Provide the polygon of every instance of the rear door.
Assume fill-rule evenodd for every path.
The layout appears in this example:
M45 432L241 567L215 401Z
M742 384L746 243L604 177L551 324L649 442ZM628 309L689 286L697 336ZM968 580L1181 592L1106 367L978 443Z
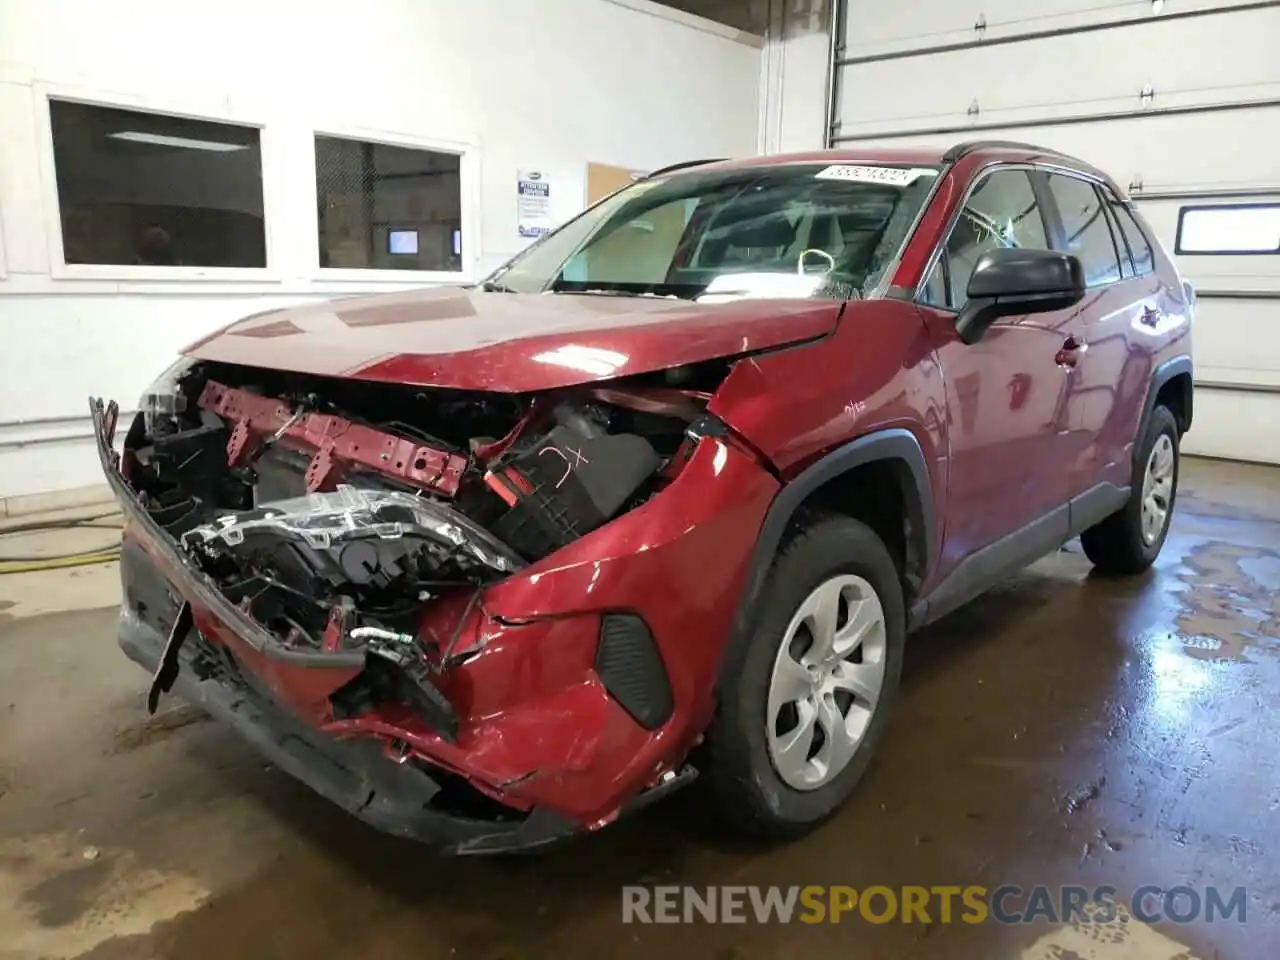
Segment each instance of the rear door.
M1143 266L1140 274L1111 207L1115 200L1109 189L1091 179L1063 172L1048 172L1047 181L1053 209L1053 247L1080 258L1089 292L1078 306L1079 315L1066 356L1074 365L1069 381L1065 426L1060 439L1066 497L1073 497L1106 480L1119 485L1128 484L1131 448L1137 424L1129 422L1136 407L1132 394L1144 390L1149 378L1150 360L1133 340L1145 328L1154 330L1158 284L1153 273L1149 248L1139 259Z

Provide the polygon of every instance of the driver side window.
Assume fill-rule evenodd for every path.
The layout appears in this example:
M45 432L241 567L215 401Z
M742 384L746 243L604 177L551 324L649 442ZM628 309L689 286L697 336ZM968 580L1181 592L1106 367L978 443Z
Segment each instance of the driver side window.
M954 224L937 262L922 287L921 301L932 306L958 310L966 303L969 280L981 255L997 248L1049 249L1045 223L1027 172L1023 170L998 170L984 177L971 192Z

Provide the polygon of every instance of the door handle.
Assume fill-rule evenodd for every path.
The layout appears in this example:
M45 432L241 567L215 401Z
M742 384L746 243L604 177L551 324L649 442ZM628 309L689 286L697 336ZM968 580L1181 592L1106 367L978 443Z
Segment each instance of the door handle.
M1073 337L1068 337L1061 348L1055 356L1055 361L1058 365L1066 367L1076 367L1080 357L1087 349L1087 344L1078 341Z

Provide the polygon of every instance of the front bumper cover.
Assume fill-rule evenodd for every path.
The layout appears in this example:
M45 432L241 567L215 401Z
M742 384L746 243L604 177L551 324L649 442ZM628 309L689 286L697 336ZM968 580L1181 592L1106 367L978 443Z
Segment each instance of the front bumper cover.
M710 717L721 642L746 573L746 559L777 484L747 453L716 437L699 444L669 492L558 552L554 565L509 577L486 590L484 608L469 618L457 660L434 679L459 718L459 736L452 742L411 709L388 703L349 718L333 715L331 696L366 667L359 651L312 652L284 646L229 601L140 505L120 469L113 442L115 407L91 402L103 470L126 515L127 578L133 590L120 641L131 658L152 669L161 655L168 606L192 605L197 633L184 645L174 690L227 720L283 768L341 806L385 831L465 854L540 847L572 832L595 830L687 783L693 772L681 763ZM656 649L650 669L641 670L627 635L601 645L605 611L634 611ZM508 810L475 822L469 803L459 823L454 803L429 804L434 781L456 788L455 776ZM242 668L232 680L190 670L187 660L204 646L227 656ZM663 674L666 690L649 683L642 698L628 681ZM414 779L421 772L427 783L386 784L387 775Z
M581 831L578 825L552 811L536 807L523 819L506 822L468 819L430 808L429 803L440 787L428 773L415 766L394 762L375 740L341 740L314 730L262 696L214 678L201 679L193 664L193 652L184 650L173 691L233 728L276 766L376 829L458 854L484 854L531 850L561 841ZM128 658L152 672L160 659L166 637L126 608L121 613L118 642Z
M534 806L522 819L503 822L462 818L427 806L440 787L422 768L395 762L386 755L382 742L372 739L340 739L306 724L264 694L214 678L202 679L191 663L201 648L189 644L182 652L173 691L233 727L273 763L332 802L381 831L461 854L497 853L540 848L581 831L581 825L553 811ZM263 629L232 604L186 559L136 500L121 473L113 445L118 407L92 400L90 408L102 469L129 523L136 526L149 543L145 552L127 543L123 575L140 574L159 590L147 590L152 610L176 599L164 575L145 554L152 552L175 572L182 572L183 591L238 634L252 648L286 661L337 669L363 666L364 654L311 654L280 649ZM121 611L118 641L126 656L154 673L162 657L166 636L126 604Z

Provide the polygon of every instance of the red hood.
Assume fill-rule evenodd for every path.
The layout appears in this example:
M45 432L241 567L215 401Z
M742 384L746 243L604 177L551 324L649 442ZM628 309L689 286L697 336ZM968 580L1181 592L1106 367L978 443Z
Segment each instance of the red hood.
M710 305L660 298L584 295L524 295L493 293L454 287L345 299L253 315L187 348L183 353L196 358L331 376L466 389L518 392L537 391L646 372L713 358L785 345L821 336L833 330L842 304L825 300L748 300Z

